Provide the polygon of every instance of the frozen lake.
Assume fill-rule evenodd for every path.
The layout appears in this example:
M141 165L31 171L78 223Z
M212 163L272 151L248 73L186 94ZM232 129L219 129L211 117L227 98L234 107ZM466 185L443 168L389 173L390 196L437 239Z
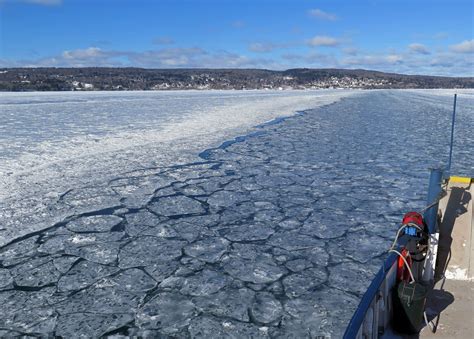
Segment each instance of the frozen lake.
M19 236L47 227L69 215L69 211L57 210L51 208L62 194L74 188L102 183L134 170L159 167L195 161L198 153L207 148L219 145L224 140L250 132L255 125L276 118L293 114L298 111L333 102L344 96L358 95L357 91L285 92L277 91L204 91L175 91L171 92L17 93L0 93L0 208L0 226L0 246Z
M218 92L1 94L0 109L0 313L0 335L29 334L52 334L68 337L83 333L87 336L110 334L192 337L314 337L320 335L340 337L369 282L382 261L403 213L424 206L429 167L446 164L452 104L451 91L374 91L254 92ZM474 92L466 91L458 97L458 124L453 172L466 175L474 173ZM275 123L254 127L258 124L302 110L306 111Z

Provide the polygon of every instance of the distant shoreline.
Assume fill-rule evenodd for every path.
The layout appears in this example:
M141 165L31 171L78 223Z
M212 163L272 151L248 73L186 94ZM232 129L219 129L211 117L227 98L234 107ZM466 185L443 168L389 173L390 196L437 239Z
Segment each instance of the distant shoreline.
M119 90L103 90L99 89L87 90L36 90L10 91L0 90L0 94L46 94L77 94L84 93L82 94L107 93L136 93L140 92L155 93L166 93L193 92L197 93L202 92L267 92L271 93L275 92L308 92L315 91L313 92L326 91L367 91L390 90L411 91L409 90L430 91L439 91L448 90L453 91L453 93L461 91L474 91L474 87L472 88L330 88L310 89L312 88L304 89L284 89L280 90L276 89L180 89L158 90L145 89Z
M357 69L308 69L304 68L279 71L260 69L152 69L130 68L2 68L0 72L0 92L59 91L92 91L103 90L107 91L140 90L152 91L185 90L296 90L319 89L442 89L467 88L474 88L474 77L454 77L415 75L409 75Z

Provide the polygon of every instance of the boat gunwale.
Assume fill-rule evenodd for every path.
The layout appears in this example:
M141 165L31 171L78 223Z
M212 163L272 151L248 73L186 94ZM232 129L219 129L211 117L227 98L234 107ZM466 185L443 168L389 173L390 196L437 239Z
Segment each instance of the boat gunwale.
M397 258L397 253L390 253L377 273L366 291L363 296L348 325L344 334L343 338L348 339L356 338L359 331L361 329L367 313L373 301L376 297L379 291L382 284L385 280L389 271L396 262Z

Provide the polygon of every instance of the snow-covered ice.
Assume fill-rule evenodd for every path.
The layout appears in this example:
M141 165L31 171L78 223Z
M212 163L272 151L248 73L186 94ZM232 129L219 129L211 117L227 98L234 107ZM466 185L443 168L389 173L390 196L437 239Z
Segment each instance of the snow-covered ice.
M0 93L0 207L7 207L0 212L0 244L7 243L15 237L47 227L48 223L59 222L70 214L87 212L89 205L92 210L111 208L119 205L114 192L104 194L103 186L113 179L119 187L113 189L130 190L129 200L138 199L137 206L144 201L143 194L151 194L155 186L161 185L163 178L144 178L140 175L134 177L131 172L148 168L153 172L155 168L194 161L198 153L236 135L248 133L256 125L279 117L292 115L296 112L334 102L343 97L357 95L358 91L332 91L288 92L274 91L185 91L159 92L100 92L80 93L76 92L40 93ZM132 182L128 185L120 185L121 175Z
M403 213L424 206L429 167L446 163L452 91L381 91L253 92L219 92L2 94L0 117L7 122L2 125L0 217L0 336L29 335L88 336L116 335L161 337L340 337L361 297L381 263ZM453 173L473 173L474 126L473 91L460 94ZM253 126L280 116L292 116L276 123Z

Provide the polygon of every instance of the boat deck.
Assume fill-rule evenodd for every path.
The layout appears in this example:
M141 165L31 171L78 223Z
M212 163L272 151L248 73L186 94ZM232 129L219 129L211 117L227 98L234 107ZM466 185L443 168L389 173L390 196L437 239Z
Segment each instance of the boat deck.
M453 338L472 338L474 331L473 313L474 309L473 293L474 289L474 203L474 184L471 180L451 179L447 189L447 196L441 200L439 208L443 212L441 225L437 263L437 269L435 275L437 282L434 289L428 298L426 310L429 318L437 325L436 333L432 333L426 326L420 333L420 337Z

